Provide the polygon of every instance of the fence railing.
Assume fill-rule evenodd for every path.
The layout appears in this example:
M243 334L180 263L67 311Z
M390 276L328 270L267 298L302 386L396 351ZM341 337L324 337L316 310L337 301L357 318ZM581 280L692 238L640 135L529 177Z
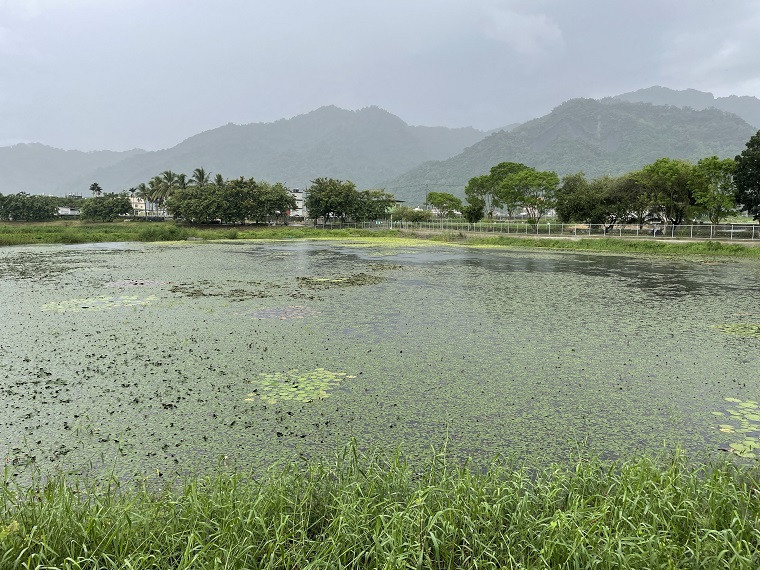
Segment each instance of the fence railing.
M349 223L320 223L316 227L335 228L393 229L488 233L511 235L573 236L582 237L629 237L665 239L733 240L760 240L760 224L691 224L687 225L655 224L635 224L615 225L611 228L600 224L588 224L545 222L534 224L516 221L502 221L470 223L453 220L443 220L427 222L408 222L397 220Z

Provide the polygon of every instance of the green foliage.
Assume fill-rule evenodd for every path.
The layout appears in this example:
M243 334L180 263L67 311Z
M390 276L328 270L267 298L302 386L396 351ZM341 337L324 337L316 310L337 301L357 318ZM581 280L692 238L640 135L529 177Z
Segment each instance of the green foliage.
M694 172L694 166L689 162L682 160L674 160L667 158L661 158L646 166L641 171L642 180L644 184L654 197L653 208L656 208L661 219L669 224L678 225L684 221L690 206L695 203L692 192Z
M105 194L83 200L81 207L81 217L85 220L106 222L113 221L119 217L129 215L133 213L132 205L128 197L123 194L107 193Z
M265 182L258 182L251 178L247 179L240 178L223 182L223 185L196 182L174 192L167 201L167 211L179 220L193 223L206 224L218 221L224 224L235 223L243 224L250 220L257 222L265 222L274 217L284 216L297 205L289 190L279 183L272 185ZM201 174L197 168L194 176Z
M506 176L500 185L508 189L515 197L517 203L524 207L529 218L537 224L545 214L556 206L556 196L559 179L556 173L548 171L542 172L526 167Z
M734 181L736 186L736 199L743 209L749 213L754 219L760 221L760 130L746 142L746 148L735 159Z
M427 203L438 211L442 217L446 217L446 218L455 216L457 212L461 212L463 206L461 199L449 193L441 192L429 192L427 196Z
M191 477L159 490L112 480L98 485L61 476L23 489L6 483L0 508L0 567L10 569L37 568L165 570L183 568L498 568L711 568L754 569L759 565L760 539L756 525L760 512L757 496L758 469L725 462L709 467L694 467L680 453L661 460L642 458L616 464L582 458L569 465L531 471L498 462L482 473L456 464L440 452L432 456L422 471L413 470L403 455L364 455L350 445L328 462L286 466L258 480L245 473L220 473L206 477Z
M51 197L30 195L22 192L21 193L4 196L0 193L0 220L7 221L28 221L32 222L45 221L54 219L57 213L57 199Z
M735 441L731 442L727 450L741 457L753 459L757 458L757 452L760 448L760 407L756 401L751 400L743 401L739 399L730 397L724 399L733 405L724 412L713 412L713 415L733 423L725 423L718 426L719 431L726 434L738 435L742 438L741 442Z
M462 208L463 217L467 220L468 223L476 223L483 219L485 211L485 205L483 200L474 195L468 196L468 204Z
M428 210L420 210L412 208L408 206L396 206L392 212L393 219L411 222L426 222L432 220L432 212Z
M692 177L693 193L696 205L703 209L711 223L716 224L727 217L736 214L735 203L736 187L733 180L733 175L735 168L735 161L729 158L722 160L715 156L698 160Z
M320 218L327 220L331 218L337 218L344 222L348 220L359 221L383 219L395 203L395 199L392 195L381 190L370 190L359 192L353 182L329 178L318 178L312 181L304 204L310 218L316 220Z

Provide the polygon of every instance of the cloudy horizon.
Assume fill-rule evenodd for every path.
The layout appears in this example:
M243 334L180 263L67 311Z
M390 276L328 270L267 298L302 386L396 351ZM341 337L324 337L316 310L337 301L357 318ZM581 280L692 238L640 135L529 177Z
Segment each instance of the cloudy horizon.
M458 127L469 126L487 130L541 116L570 97L600 98L655 85L678 89L693 88L719 95L760 95L756 56L760 51L760 2L751 0L724 3L711 0L644 0L640 2L517 0L422 0L410 1L290 0L275 4L230 0L211 3L189 0L0 0L0 146L22 142L37 142L67 149L156 149L169 147L194 134L229 123L269 122L306 113L328 104L351 110L376 105L415 125Z

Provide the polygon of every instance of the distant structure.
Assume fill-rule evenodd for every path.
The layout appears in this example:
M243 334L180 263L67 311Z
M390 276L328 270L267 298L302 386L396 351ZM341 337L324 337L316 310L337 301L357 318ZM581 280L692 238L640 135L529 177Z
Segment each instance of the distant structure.
M296 204L296 208L290 211L289 216L295 218L306 218L306 212L304 206L305 196L305 192L298 188L294 188L290 190L291 195L295 198Z
M69 193L64 196L66 199L79 200L83 199L83 196L81 194Z

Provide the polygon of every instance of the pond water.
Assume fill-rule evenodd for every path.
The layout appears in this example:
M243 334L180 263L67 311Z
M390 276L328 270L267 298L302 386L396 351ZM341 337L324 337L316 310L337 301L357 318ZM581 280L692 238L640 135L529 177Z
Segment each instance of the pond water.
M614 458L679 446L701 458L753 434L738 424L729 431L731 405L760 399L758 364L760 309L760 263L706 263L690 260L362 242L291 241L259 243L122 244L4 248L0 250L0 404L0 455L11 469L21 473L32 465L82 473L107 469L125 477L215 470L222 456L229 465L260 470L273 463L327 456L354 437L360 447L402 448L412 458L444 444L455 456L485 463L498 455L538 462L561 461L579 450Z

